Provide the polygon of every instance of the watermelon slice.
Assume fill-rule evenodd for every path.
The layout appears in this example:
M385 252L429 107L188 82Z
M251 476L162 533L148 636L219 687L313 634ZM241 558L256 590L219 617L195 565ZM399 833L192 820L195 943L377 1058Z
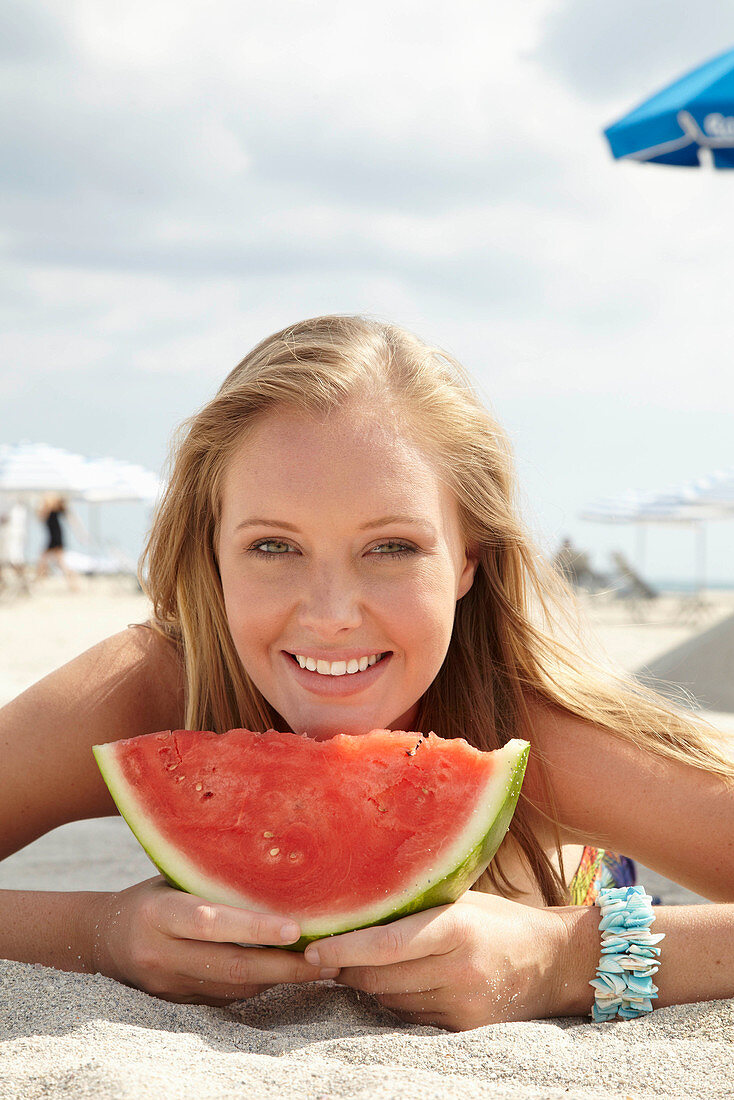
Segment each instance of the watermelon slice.
M97 763L119 810L146 852L171 885L205 899L296 919L303 935L293 948L301 950L312 940L365 926L388 922L410 913L457 900L488 865L508 829L520 791L529 751L529 743L515 739L495 752L480 752L461 739L446 740L434 735L378 730L365 735L338 735L322 742L297 734L236 730L220 735L209 732L167 731L93 747Z

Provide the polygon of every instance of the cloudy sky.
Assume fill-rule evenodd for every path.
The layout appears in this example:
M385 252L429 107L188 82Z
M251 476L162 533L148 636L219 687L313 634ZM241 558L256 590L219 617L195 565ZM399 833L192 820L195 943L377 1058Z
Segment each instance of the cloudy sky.
M210 397L225 374L262 336L302 317L328 312L362 312L396 321L447 348L465 362L514 441L528 519L545 548L569 533L605 568L610 549L634 550L632 531L581 522L576 513L589 500L631 488L654 490L734 464L734 373L730 365L734 174L614 163L600 130L650 93L707 58L734 46L734 9L715 0L617 0L613 5L584 0L382 0L359 4L343 0L212 0L205 5L165 0L5 0L0 13L2 104L0 441L32 440L161 467L173 427ZM691 533L657 532L648 540L646 567L652 576L687 578L694 568ZM734 582L734 523L710 525L710 576Z

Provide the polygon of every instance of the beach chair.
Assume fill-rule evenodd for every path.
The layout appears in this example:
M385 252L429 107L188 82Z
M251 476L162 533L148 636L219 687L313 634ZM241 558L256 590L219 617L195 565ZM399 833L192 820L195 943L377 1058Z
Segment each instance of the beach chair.
M593 593L603 590L607 585L608 581L606 577L598 573L592 568L589 556L586 552L576 549L569 539L565 539L555 556L553 560L553 566L573 588Z
M614 571L611 580L611 595L613 599L623 601L629 610L631 619L636 622L643 622L648 621L651 608L655 606L659 594L656 589L645 580L632 566L621 552L613 552L610 556L614 567Z
M656 599L658 592L635 571L621 552L612 552L611 558L615 568L615 593L620 598L632 598L648 600Z

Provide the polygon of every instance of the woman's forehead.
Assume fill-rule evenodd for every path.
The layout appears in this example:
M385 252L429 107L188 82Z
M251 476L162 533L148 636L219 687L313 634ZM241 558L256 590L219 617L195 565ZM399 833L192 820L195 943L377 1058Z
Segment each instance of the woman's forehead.
M433 466L406 423L401 423L391 411L367 407L361 408L356 403L324 414L314 414L286 408L271 411L263 415L253 424L240 444L235 447L229 466L256 465L267 455L291 456L315 465L328 457L339 456L345 461L375 457L385 462L407 462L421 460L423 464Z
M321 417L290 410L280 410L263 415L235 450L224 472L223 504L226 511L228 504L303 500L311 502L321 493L328 494L330 502L341 501L352 508L408 507L438 510L445 506L447 493L432 461L407 431L401 429L393 416L382 420L372 411L353 407Z

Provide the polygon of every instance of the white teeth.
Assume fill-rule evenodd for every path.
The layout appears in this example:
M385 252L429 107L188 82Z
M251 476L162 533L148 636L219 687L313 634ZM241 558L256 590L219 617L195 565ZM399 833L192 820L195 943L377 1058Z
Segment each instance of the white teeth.
M381 654L374 654L370 656L363 656L358 659L355 658L332 662L298 654L294 654L296 660L301 668L316 672L321 675L342 676L346 674L353 674L359 671L364 671L381 659Z

